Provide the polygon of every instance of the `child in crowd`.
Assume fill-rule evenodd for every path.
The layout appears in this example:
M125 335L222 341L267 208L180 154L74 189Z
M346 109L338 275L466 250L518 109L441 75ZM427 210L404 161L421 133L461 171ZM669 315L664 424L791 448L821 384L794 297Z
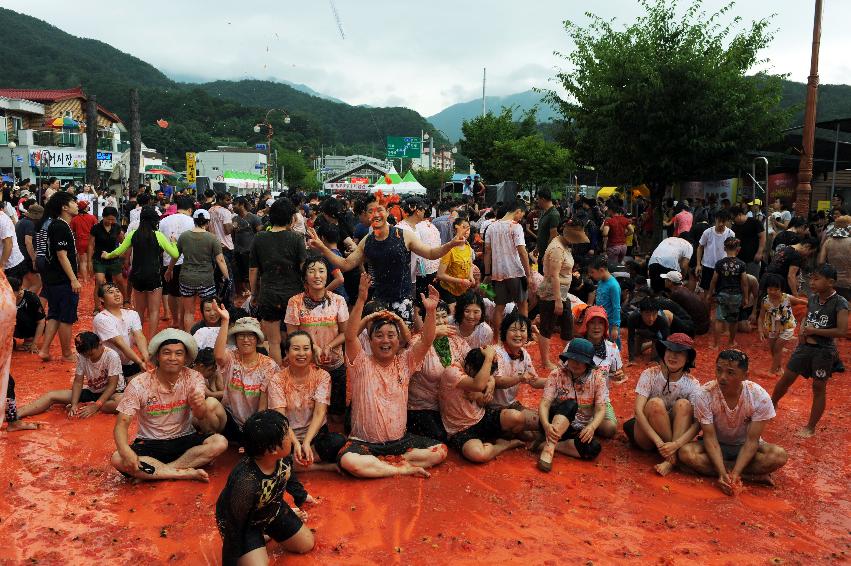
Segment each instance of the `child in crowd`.
M677 463L677 453L681 447L693 440L698 431L698 425L694 422L691 396L701 388L699 382L687 372L693 368L696 355L693 340L685 334L675 333L655 345L661 361L660 365L647 368L640 376L636 387L635 416L623 424L624 432L632 444L646 451L656 450L664 460L653 467L662 476L667 475Z
M751 481L773 485L771 473L784 465L789 457L782 447L762 441L761 435L769 421L776 416L774 405L767 392L758 383L748 380L749 356L740 350L728 349L719 353L716 363L716 380L709 382L692 396L695 417L703 432L703 439L684 445L678 453L680 464L701 475L718 477L718 486L726 495L734 495L742 489L742 478Z
M22 280L9 276L8 281L13 291L16 295L17 307L17 314L14 332L14 338L23 340L22 344L14 349L22 351L38 352L37 343L44 333L46 317L43 306L37 295L31 291L22 287Z
M224 382L216 364L213 348L208 347L200 349L192 367L202 375L206 382L206 387L205 396L214 398L221 401L224 393Z
M621 324L621 288L615 277L609 272L606 256L597 256L591 263L589 267L589 275L597 283L595 299L595 304L604 308L607 314L609 326L609 338L621 347L619 331Z
M240 564L268 564L267 538L275 540L285 551L301 554L309 552L315 545L313 533L303 524L307 519L307 514L286 504L283 499L284 492L291 494L297 507L307 500L307 494L302 485L292 475L293 435L286 417L274 410L264 410L251 415L244 423L244 439L245 455L232 470L216 504L216 522L223 541L222 566L236 566Z
M448 444L458 450L469 461L480 463L491 461L504 451L524 446L524 442L520 440L507 440L501 437L507 434L516 435L527 429L527 420L522 412L514 409L486 409L469 394L482 394L488 397L496 383L493 375L497 368L495 361L496 353L492 345L482 349L478 348L470 350L464 358L464 371L454 364L447 368L442 374L439 386L440 412L444 426L449 437ZM537 430L537 422L532 422L530 427Z
M726 256L716 262L707 295L707 300L714 296L717 304L715 332L713 334L713 347L718 349L720 337L724 330L722 326L726 325L729 336L729 343L732 347L736 347L736 335L740 313L743 304L749 304L749 287L747 273L747 264L737 257L742 244L736 237L727 237L724 242L724 251Z
M782 377L775 387L772 397L775 407L799 375L812 379L813 398L808 424L798 432L799 436L806 438L815 434L815 428L824 411L826 403L826 385L833 372L844 370L837 351L835 339L843 337L847 334L849 308L847 300L836 292L837 270L831 265L825 262L812 273L810 280L810 288L813 292L809 298L807 314L799 331L800 343L792 354Z
M552 371L547 379L539 407L539 417L545 440L538 462L538 469L547 472L551 471L554 453L558 452L573 457L588 460L595 459L601 450L600 442L594 438L597 428L604 422L609 398L604 372L594 366L594 347L587 339L575 338L569 344L567 350L560 355L561 367Z
M772 354L771 374L782 375L782 354L784 347L795 339L795 332L796 322L792 308L793 304L807 304L807 299L793 296L783 292L783 278L779 275L770 273L765 275L764 282L766 294L761 304L758 325L759 338L763 343L767 339L769 348Z
M310 334L302 330L289 332L284 344L284 367L269 379L260 398L260 409L273 409L288 417L294 437L293 455L300 470L309 471L325 470L330 471L337 470L336 457L345 442L345 438L341 434L329 432L327 424L327 415L332 396L333 382L328 372L315 364L315 346Z
M66 404L68 417L87 418L99 412L114 414L124 388L124 380L120 358L114 350L105 347L98 336L92 332L82 332L75 337L75 348L77 352L77 365L71 389L49 391L36 400L18 410L18 419L42 413L55 404ZM80 404L87 405L80 408Z

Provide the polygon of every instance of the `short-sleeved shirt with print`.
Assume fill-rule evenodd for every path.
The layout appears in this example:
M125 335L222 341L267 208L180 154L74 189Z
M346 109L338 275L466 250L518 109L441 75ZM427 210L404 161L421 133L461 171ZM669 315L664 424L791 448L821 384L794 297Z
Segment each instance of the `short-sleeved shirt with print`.
M125 309L121 309L121 317L120 319L104 309L93 318L93 330L104 343L108 347L116 351L123 365L128 365L133 361L116 347L106 341L121 336L131 349L135 346L135 340L132 332L142 330L142 324L139 315L135 310Z
M702 424L713 424L715 429L718 441L723 444L734 445L743 445L747 439L748 426L751 422L770 420L776 416L775 410L771 398L764 388L754 382L747 380L742 382L742 389L736 407L730 408L727 404L718 382L713 380L705 385L693 395L692 402L694 406L695 419Z
M460 381L467 376L458 364L453 364L443 372L439 385L439 405L442 421L447 434L451 436L463 431L476 424L484 417L485 409L476 402L468 398L466 391L457 387Z
M181 437L196 432L191 423L192 416L189 400L190 394L194 391L205 394L205 379L199 372L188 368L183 368L173 387L170 388L158 381L155 374L148 372L136 376L126 388L117 408L117 412L130 416L137 416L138 428L137 438L153 440L163 440Z
M510 375L519 376L527 373L537 378L538 374L533 364L531 357L525 348L521 349L520 356L516 359L512 359L501 343L496 348L498 367L496 375L505 377ZM497 389L494 391L493 400L490 406L501 408L507 407L516 401L520 383L511 387L503 389Z
M261 391L265 388L268 381L279 369L277 364L272 358L258 353L258 359L251 367L245 367L242 362L240 354L236 351L228 351L225 363L217 366L224 383L223 404L241 428L246 420L258 410Z
M591 370L577 380L572 380L570 375L560 368L555 368L548 377L544 389L542 398L550 400L554 403L572 399L576 401L578 409L575 419L571 424L572 428L581 429L591 422L594 416L596 405L604 405L609 402L609 394L606 379L605 372L598 368Z
M517 250L518 246L525 246L525 239L521 225L513 221L499 220L490 225L485 235L485 244L490 246L492 266L491 277L493 281L500 281L525 276L525 271Z
M685 399L691 401L694 394L700 390L700 383L689 374L685 373L678 380L668 382L659 367L651 367L644 370L641 374L635 389L636 394L643 396L648 399L655 397L662 399L667 410L671 410L678 399Z
M596 351L593 359L595 366L602 369L605 373L607 380L607 385L610 381L611 375L619 371L623 368L623 364L621 354L616 344L609 339L604 340L605 350L605 357L600 357ZM567 344L564 349L567 350Z
M312 420L316 402L329 406L331 381L330 374L321 368L311 366L307 379L300 383L295 382L289 368L284 368L276 373L266 384L266 390L269 409L279 410L287 416L290 425L300 442L304 439Z
M408 389L411 376L419 364L412 354L412 349L408 348L397 354L392 362L386 366L378 364L372 356L362 350L353 361L347 357L348 369L347 375L351 390L351 437L362 441L376 443L386 442L400 439L405 435L407 422L407 405Z
M323 348L330 344L339 333L339 323L346 322L349 317L348 307L343 297L335 293L326 293L326 298L319 304L312 303L305 293L300 293L289 299L284 320L286 324L295 325L310 334L316 346ZM326 369L337 369L344 363L341 344L329 352L330 361L322 366Z
M489 345L493 342L493 330L487 323L483 322L475 327L471 334L465 337L462 337L467 343L470 349L483 347Z
M77 361L75 373L76 376L83 376L84 380L84 387L93 393L102 393L108 385L109 377L114 376L118 376L118 382L116 391L120 392L124 390L125 385L120 358L116 352L108 348L104 348L103 352L99 360L93 362L81 354L77 354Z
M439 410L438 391L443 373L448 369L443 366L438 355L433 347L428 350L420 368L412 375L409 388L408 405L408 410ZM466 341L456 335L447 337L449 343L452 361L462 363L470 349ZM414 343L420 339L419 335L414 339Z
M821 303L817 294L811 294L809 298L806 318L805 322L808 326L820 329L831 329L837 327L837 320L839 311L844 310L849 310L848 301L843 297L835 292L823 303ZM835 346L835 341L834 337L815 336L806 336L806 342L821 346Z
M724 292L736 294L743 293L741 278L742 273L746 272L747 267L745 263L736 257L725 257L716 262L714 267L715 272L718 276L718 280L716 284L716 292Z

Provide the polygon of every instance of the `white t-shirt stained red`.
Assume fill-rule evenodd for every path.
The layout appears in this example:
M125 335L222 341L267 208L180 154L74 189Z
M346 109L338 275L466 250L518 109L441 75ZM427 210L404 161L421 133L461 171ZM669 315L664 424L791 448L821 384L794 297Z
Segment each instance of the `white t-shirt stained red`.
M295 383L288 367L284 368L275 374L268 382L266 386L267 400L269 409L281 410L287 417L290 425L299 441L303 441L313 418L316 403L330 405L331 374L320 368L311 365L310 373L304 383Z
M709 382L700 390L693 395L693 402L695 419L702 424L713 424L719 443L731 445L743 445L747 439L747 430L750 423L756 421L766 421L775 417L776 413L770 396L763 387L756 383L748 380L742 382L742 389L736 407L730 408L727 404L720 387L715 380Z
M499 220L490 225L485 235L485 244L490 246L492 266L491 277L493 281L500 281L525 276L525 271L517 250L517 246L525 246L525 239L521 225L515 221Z
M137 375L126 388L117 408L117 412L130 416L137 416L139 426L137 438L153 440L163 440L177 438L191 434L195 431L191 422L192 415L188 399L193 390L203 395L205 391L205 379L199 372L188 368L183 368L173 387L169 388L158 381L155 375L148 372Z
M255 364L250 367L246 367L242 364L240 354L232 350L227 352L227 362L217 367L223 379L225 388L222 402L241 429L246 419L258 411L261 391L266 387L267 383L279 368L276 362L271 358L262 354L257 354L258 358Z
M125 386L125 381L122 372L122 365L119 356L115 351L105 347L99 361L93 362L81 354L77 354L77 362L75 376L84 376L84 387L94 393L102 393L108 385L109 377L114 376L118 376L117 392L122 392Z
M121 317L120 319L104 309L93 318L93 330L105 344L105 345L118 353L121 362L124 366L133 362L127 357L117 348L106 342L106 341L119 336L123 337L128 346L132 349L135 345L135 340L133 336L133 331L142 331L142 324L137 311L128 309L121 309Z

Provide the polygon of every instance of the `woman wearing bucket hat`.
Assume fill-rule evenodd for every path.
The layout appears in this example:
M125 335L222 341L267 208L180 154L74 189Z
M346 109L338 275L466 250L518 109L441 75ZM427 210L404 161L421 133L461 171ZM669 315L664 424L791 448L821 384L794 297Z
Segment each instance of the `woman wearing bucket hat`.
M594 347L589 341L582 338L574 338L560 357L562 364L548 375L539 407L539 416L545 439L537 467L546 472L550 472L555 452L586 460L595 459L601 450L600 442L594 438L596 430L605 419L606 408L609 398L604 372L593 363Z
M224 419L218 423L216 430L224 435L230 442L242 443L242 430L245 420L258 411L261 393L279 368L273 359L257 351L257 347L266 339L256 318L246 317L240 318L229 329L230 315L228 310L214 301L212 307L218 311L220 318L220 330L215 343L214 354L217 366L225 385L225 391L222 401L224 408ZM227 347L229 341L235 342L236 348L232 350Z
M623 364L620 352L616 344L608 339L608 320L605 309L599 306L592 306L585 309L582 325L579 330L579 334L591 343L594 348L593 363L605 374L607 389L613 384L623 383L626 379L623 369ZM606 418L596 431L599 436L610 438L616 434L618 423L612 403L607 401L606 412Z
M557 367L550 359L550 338L558 328L562 340L569 341L573 336L573 319L569 295L574 265L571 245L587 243L589 240L582 227L576 224L569 218L560 223L558 229L559 235L548 243L541 259L543 267L543 281L537 290L540 319L539 331L537 340L542 363L547 371Z
M700 389L700 383L687 372L693 368L696 355L693 340L683 333L676 333L655 344L661 361L660 365L650 367L643 371L636 386L635 416L624 423L624 431L632 444L646 451L656 450L664 460L653 467L662 476L667 475L677 463L677 451L695 437L699 428L693 417L693 407L689 399Z
M187 367L197 355L197 344L188 333L174 329L165 329L154 336L148 345L148 353L155 366L152 370L138 375L128 385L117 408L118 415L114 432L117 450L111 457L111 464L125 475L142 480L156 480L173 479L208 481L208 473L199 467L206 465L227 449L227 440L220 434L205 435L198 433L195 427L208 428L218 420L216 414L223 412L217 399L205 397L205 380L201 374ZM129 428L134 415L138 422L138 433L132 445L128 445Z

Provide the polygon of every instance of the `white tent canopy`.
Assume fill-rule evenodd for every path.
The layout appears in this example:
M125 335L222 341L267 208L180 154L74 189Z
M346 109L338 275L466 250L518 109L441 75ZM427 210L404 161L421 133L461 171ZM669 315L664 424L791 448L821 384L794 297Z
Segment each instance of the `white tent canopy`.
M383 194L388 195L392 194L407 195L425 195L428 190L417 182L401 182L403 183L388 184L380 183L375 185L370 188L370 192L374 192L381 190Z

